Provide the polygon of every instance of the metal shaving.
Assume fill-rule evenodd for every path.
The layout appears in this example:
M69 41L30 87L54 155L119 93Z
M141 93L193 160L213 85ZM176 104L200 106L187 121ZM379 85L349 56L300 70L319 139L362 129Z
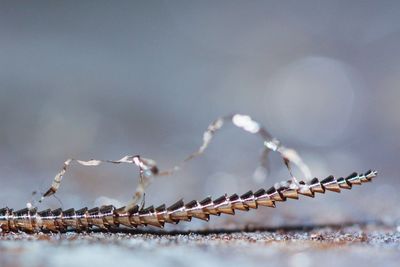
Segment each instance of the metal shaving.
M185 163L204 153L217 131L221 129L225 123L231 122L235 126L244 130L249 133L259 135L263 140L263 145L264 149L260 159L260 167L268 170L268 155L270 151L278 152L281 156L294 182L298 185L297 179L293 176L290 165L292 163L297 166L307 180L312 178L310 170L295 150L283 146L279 140L275 138L262 126L247 115L235 114L218 118L208 126L207 130L203 133L203 142L197 151L191 154L180 163L172 168L160 172L156 163L153 159L143 158L138 155L133 156L128 155L118 160L101 160L93 159L89 160L67 159L64 163L63 167L60 172L56 174L50 187L46 192L41 195L40 202L45 198L55 194L58 190L61 184L62 179L70 165L75 162L83 166L98 166L104 163L120 164L122 163L135 164L139 169L139 182L136 188L135 193L131 201L127 204L126 209L130 208L138 203L142 200L144 202L145 189L149 186L154 178L160 176L171 175L182 168ZM27 208L33 208L35 203L27 203Z

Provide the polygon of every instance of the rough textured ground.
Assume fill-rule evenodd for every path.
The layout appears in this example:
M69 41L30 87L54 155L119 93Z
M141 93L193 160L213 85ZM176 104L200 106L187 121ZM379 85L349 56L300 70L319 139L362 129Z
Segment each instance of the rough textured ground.
M329 226L287 227L266 229L218 230L208 230L192 232L140 231L128 231L117 233L92 232L88 233L40 234L28 235L23 233L11 234L3 233L0 237L0 266L114 266L252 266L324 266L324 267L345 265L360 266L399 266L400 258L400 227L394 227L381 224L351 224L342 226Z

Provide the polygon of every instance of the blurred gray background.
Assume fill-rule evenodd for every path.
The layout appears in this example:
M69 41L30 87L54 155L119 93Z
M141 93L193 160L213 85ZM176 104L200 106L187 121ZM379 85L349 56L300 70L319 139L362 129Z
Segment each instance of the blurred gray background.
M219 116L235 112L248 114L263 124L286 145L297 149L316 176L324 178L329 175L344 176L354 171L379 170L380 176L375 182L339 195L332 193L318 198L282 204L276 210L264 209L239 216L218 218L207 224L196 222L179 226L184 228L225 227L252 224L268 226L302 223L335 223L347 221L382 220L391 224L400 218L398 165L400 125L399 109L400 89L400 1L170 1L0 1L0 205L23 209L33 190L45 190L68 157L83 159L118 159L127 154L137 154L155 159L163 169L177 163L199 147L206 126ZM188 164L184 170L176 175L158 180L148 189L147 204L171 204L180 198L188 200L229 193L242 193L270 185L289 176L278 157L272 154L272 171L266 180L254 180L253 175L262 147L261 139L229 126L218 134L204 156ZM123 203L130 199L137 182L137 171L134 166L104 166L93 168L74 165L67 174L58 195L64 208L90 206L106 200ZM61 206L55 199L49 199L40 208Z

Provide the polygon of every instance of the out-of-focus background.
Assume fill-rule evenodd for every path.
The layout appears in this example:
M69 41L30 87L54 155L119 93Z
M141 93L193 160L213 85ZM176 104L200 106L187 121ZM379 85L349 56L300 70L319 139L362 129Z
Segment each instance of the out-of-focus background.
M197 229L206 227L227 228L248 225L274 226L303 223L338 223L351 221L382 220L387 223L395 223L400 218L398 165L400 124L400 52L400 2L394 1L171 1L0 1L0 206L23 208L34 190L45 190L68 157L83 159L118 159L127 154L136 154L155 159L161 168L167 168L179 162L201 145L202 135L209 123L219 116L237 112L248 114L263 124L285 144L298 150L310 167L314 175L323 178L329 175L343 176L355 171L379 170L379 177L375 182L339 195L333 193L317 198L282 204L275 210L265 209L233 217L214 218L211 223L193 222L174 227ZM254 179L253 175L262 149L262 140L230 126L218 133L206 153L174 176L157 180L148 190L146 200L148 204L172 203L180 198L188 200L267 187L289 177L277 154L272 154L272 169L266 180ZM67 174L58 194L65 208L95 205L106 200L123 203L129 201L137 182L137 169L133 166L104 166L93 168L74 165ZM49 199L40 208L61 206L55 199Z

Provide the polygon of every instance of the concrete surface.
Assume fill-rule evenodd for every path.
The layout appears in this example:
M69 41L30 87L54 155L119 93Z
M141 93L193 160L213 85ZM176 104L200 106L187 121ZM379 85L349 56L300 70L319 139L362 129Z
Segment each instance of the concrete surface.
M400 258L400 228L377 223L368 224L329 225L321 226L297 226L263 229L221 230L179 231L135 230L112 233L94 232L86 233L40 234L30 235L23 233L3 233L0 237L0 266L139 266L289 266L294 267L301 266L305 267L314 266L399 266Z

